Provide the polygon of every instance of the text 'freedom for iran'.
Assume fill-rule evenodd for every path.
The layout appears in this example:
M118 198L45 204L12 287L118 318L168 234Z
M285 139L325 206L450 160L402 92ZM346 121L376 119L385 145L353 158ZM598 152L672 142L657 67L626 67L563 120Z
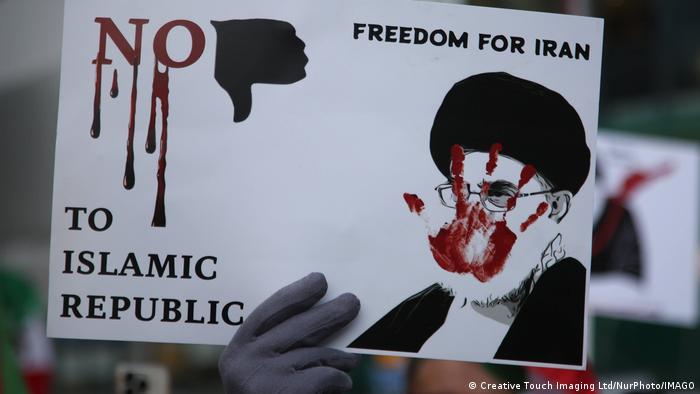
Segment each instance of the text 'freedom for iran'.
M470 34L466 32L457 32L441 29L430 30L414 27L372 24L354 23L353 34L353 39L390 43L422 45L429 44L440 47L445 46L453 48L461 48L466 49L475 47L480 51L489 51L519 54L532 53L537 56L583 60L590 60L590 45L574 42L560 41L538 38L534 40L534 45L523 37L508 35L479 33L475 44L470 42Z

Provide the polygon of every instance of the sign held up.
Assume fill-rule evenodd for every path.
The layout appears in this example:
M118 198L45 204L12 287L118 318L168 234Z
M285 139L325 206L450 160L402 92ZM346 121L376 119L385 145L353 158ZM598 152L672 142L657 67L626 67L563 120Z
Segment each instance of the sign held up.
M277 289L313 271L324 272L330 285L328 297L351 291L363 302L359 317L330 345L364 353L576 368L584 366L585 298L591 255L591 213L603 22L597 19L415 2L390 4L365 1L212 1L194 10L187 1L139 1L70 0L66 6L53 205L48 322L50 336L71 338L225 344L254 308ZM525 331L550 335L523 341Z

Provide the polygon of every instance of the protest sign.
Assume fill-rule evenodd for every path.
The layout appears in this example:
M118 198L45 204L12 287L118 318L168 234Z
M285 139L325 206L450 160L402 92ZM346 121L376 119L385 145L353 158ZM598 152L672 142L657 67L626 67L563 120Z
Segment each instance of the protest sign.
M615 133L608 131L598 139L598 155L591 273L591 309L595 312L607 316L682 326L693 326L697 319L697 243L698 149L694 144L666 139Z
M48 333L56 337L190 343L225 344L255 306L280 287L314 270L327 274L330 296L353 291L363 303L359 317L331 343L357 352L510 363L581 366L583 362L586 293L590 258L592 197L603 24L598 19L418 2L320 1L211 1L196 6L184 1L121 2L70 0L66 5L53 209Z

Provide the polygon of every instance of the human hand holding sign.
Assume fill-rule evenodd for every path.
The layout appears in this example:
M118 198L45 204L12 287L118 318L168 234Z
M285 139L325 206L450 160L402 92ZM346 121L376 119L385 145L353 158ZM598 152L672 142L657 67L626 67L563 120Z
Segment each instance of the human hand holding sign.
M327 283L323 274L313 273L279 290L255 309L240 327L220 357L219 368L226 393L248 394L259 393L328 393L348 391L353 385L347 372L357 365L358 356L338 350L319 346L320 342L345 326L357 316L360 306L359 300L352 294L347 293L325 303L315 305L326 293Z

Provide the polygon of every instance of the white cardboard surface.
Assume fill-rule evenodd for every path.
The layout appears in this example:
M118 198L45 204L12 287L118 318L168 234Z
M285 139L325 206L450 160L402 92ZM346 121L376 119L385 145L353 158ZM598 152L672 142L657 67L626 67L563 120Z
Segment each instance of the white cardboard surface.
M599 154L599 169L602 174L597 190L599 194L597 208L594 215L596 221L602 220L604 199L615 196L629 177L636 173L652 173L667 168L664 174L644 182L631 193L625 204L630 216L638 251L629 250L621 259L634 259L639 268L634 275L619 269L608 269L592 275L590 303L592 311L607 316L681 326L693 326L697 320L697 250L698 150L695 144L668 139L632 135L611 131L599 134L598 144Z
M111 320L111 296L154 298L197 301L197 313L207 313L209 301L220 303L241 302L243 310L230 309L232 319L243 318L276 289L314 270L325 273L330 286L326 299L350 290L363 301L360 316L331 343L342 348L408 296L437 281L452 287L458 298L479 286L477 280L441 270L431 255L424 223L408 210L401 195L408 192L422 196L436 228L451 216L438 201L433 187L444 180L431 159L428 142L435 114L447 92L455 83L475 74L500 71L541 84L562 95L579 114L591 153L590 173L560 226L567 252L588 268L590 259L592 199L603 23L598 19L430 3L296 0L287 2L218 0L196 5L183 1L140 1L68 0L66 6L53 204L48 331L52 337L213 344L227 344L236 328L225 324L193 324L137 320L132 309ZM252 112L245 121L234 124L231 100L214 78L217 36L210 20L271 19L289 22L305 45L306 78L288 85L258 84L252 85ZM172 20L187 19L201 27L207 41L200 59L186 69L170 68L166 185L166 228L151 227L157 185L158 153L145 153L154 65L153 39L160 27ZM130 18L150 19L143 27L143 46L139 71L134 147L135 185L130 191L123 188L132 68L108 37L106 51L113 64L103 66L100 138L90 138L95 80L95 59L101 29L95 17L111 18L131 45L135 34ZM509 326L472 313L450 313L444 327L423 346L418 357L490 361ZM204 263L204 276L216 272L215 280L77 274L80 251L108 252L108 269L121 269L130 252L146 272L149 254L188 256L216 256L217 264ZM380 42L353 38L353 22L450 30L469 33L469 48ZM537 38L590 45L589 60L536 56L533 49ZM105 318L62 317L66 294L77 295L86 309L88 294L105 296ZM114 215L110 228L102 232L89 230L86 213L81 216L82 231L71 230L72 216L65 207L106 208ZM478 49L478 33L524 37L525 54ZM190 52L191 40L185 29L178 26L166 40L171 58L181 62ZM119 70L120 96L109 98L113 69ZM514 261L522 251L542 250L545 241L512 251ZM65 273L66 250L73 251L73 273ZM94 216L97 227L104 225L104 211ZM517 285L523 276L502 280ZM378 354L402 354L377 350L363 351ZM541 365L533 362L498 361L507 363ZM156 136L160 137L160 112Z

